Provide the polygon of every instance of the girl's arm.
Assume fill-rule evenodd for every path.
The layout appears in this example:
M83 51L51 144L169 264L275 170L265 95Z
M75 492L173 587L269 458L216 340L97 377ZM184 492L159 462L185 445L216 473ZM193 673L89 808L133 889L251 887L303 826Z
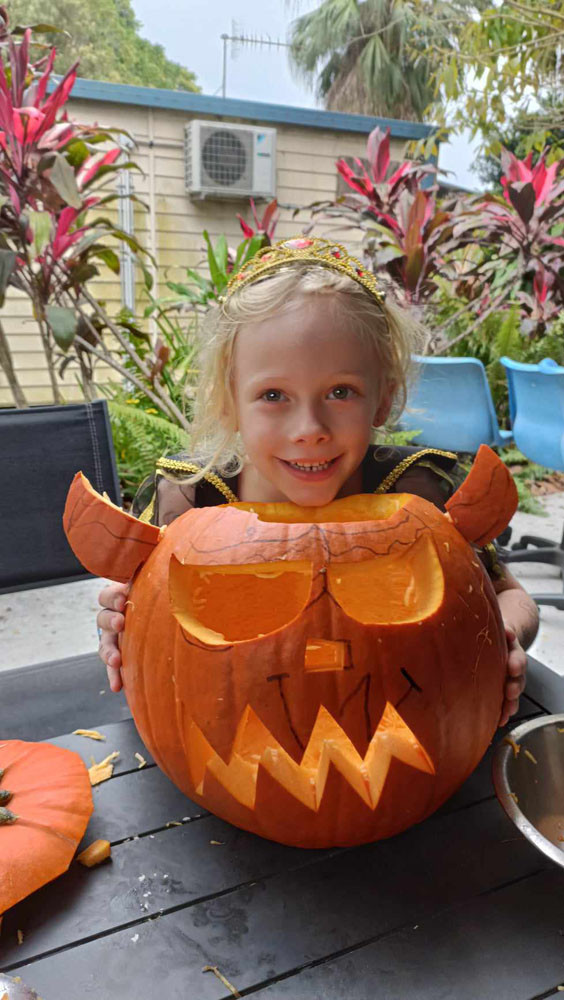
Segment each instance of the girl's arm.
M492 581L496 592L501 613L505 626L508 645L507 678L505 686L504 699L499 725L503 727L518 710L519 698L525 687L527 660L525 651L532 643L537 633L539 624L539 615L537 606L530 596L505 566L499 566L499 577Z

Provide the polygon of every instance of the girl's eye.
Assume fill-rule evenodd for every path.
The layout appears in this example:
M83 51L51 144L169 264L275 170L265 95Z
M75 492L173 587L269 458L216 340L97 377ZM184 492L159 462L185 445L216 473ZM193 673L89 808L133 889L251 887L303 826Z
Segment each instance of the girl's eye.
M351 396L355 394L355 390L348 386L335 386L328 395L338 400L345 400L351 398Z
M270 402L275 402L280 401L283 395L280 390L273 389L269 389L261 395L261 399Z

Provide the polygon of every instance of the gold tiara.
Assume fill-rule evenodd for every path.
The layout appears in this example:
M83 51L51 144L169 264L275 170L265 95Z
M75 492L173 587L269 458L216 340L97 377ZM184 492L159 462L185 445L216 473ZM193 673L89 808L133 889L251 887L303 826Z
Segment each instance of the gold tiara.
M320 237L297 236L262 248L241 267L228 283L226 291L227 298L238 289L267 277L274 272L286 266L299 262L325 267L347 276L365 288L381 305L385 298L378 286L375 275L363 265L360 260L350 255L344 246Z

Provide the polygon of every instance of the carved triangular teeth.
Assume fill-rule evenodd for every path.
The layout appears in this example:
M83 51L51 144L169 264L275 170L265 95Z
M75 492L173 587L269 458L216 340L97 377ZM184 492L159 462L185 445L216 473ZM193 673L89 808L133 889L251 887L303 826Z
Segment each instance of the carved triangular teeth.
M195 724L191 723L188 735L190 751L192 778L197 791L202 794L206 769L240 802L248 808L254 809L259 765L263 766L268 773L291 794L310 809L317 810L322 800L330 764L334 766L369 808L375 809L378 804L393 756L417 770L434 775L435 770L430 757L394 707L388 702L363 760L346 733L324 706L320 708L301 762L297 763L277 741L249 705L243 713L234 739L230 761L226 763L214 750Z

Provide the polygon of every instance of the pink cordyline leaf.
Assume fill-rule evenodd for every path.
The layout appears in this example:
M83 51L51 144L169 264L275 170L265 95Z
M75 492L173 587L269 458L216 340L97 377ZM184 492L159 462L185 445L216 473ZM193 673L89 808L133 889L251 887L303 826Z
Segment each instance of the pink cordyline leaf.
M501 164L504 175L501 180L502 185L505 187L507 183L531 180L532 151L524 161L520 161L513 153L506 149L502 149L501 156Z
M389 147L390 143L390 128L388 127L384 133L378 126L370 133L367 143L367 155L370 162L373 178L376 183L381 183L385 180L390 161Z
M109 151L102 155L98 154L88 157L76 175L77 185L80 191L94 178L102 166L113 164L119 156L121 152L121 148L117 147Z
M56 150L61 148L72 137L74 130L74 125L64 122L60 122L50 128L37 138L37 148L40 150Z
M261 223L259 228L262 229L271 240L273 236L279 216L276 214L277 206L277 200L273 199L267 206L264 211Z
M29 46L31 35L31 30L29 27L24 33L21 43L16 46L11 36L9 42L11 73L11 96L13 105L18 106L22 104L23 96L28 68L29 54Z
M550 290L554 284L554 274L546 271L542 263L539 264L533 280L533 288L536 300L540 304L544 304L548 296Z
M374 186L370 177L363 162L360 158L355 157L355 161L359 168L360 175L365 186L365 189L368 196L372 195L374 191Z
M403 235L403 231L397 220L392 216L379 210L376 206L372 205L369 210L378 220L382 224L391 230L395 235Z
M37 88L35 94L35 102L37 107L44 100L48 83L51 75L56 55L56 50L54 47L50 52L45 70L41 77L37 83Z
M21 144L25 146L32 145L36 137L43 127L44 117L43 112L32 106L30 107L14 108L14 132L16 136L22 135ZM15 122L19 118L19 125Z
M392 189L398 182L411 169L409 162L404 161L398 168L390 177L387 182Z
M260 229L260 224L254 200L251 196L250 199L250 204L253 217L255 224L257 230Z
M54 258L58 259L88 230L87 226L79 228L70 233L69 232L70 227L76 220L79 214L78 210L68 206L60 214L57 224L56 232L51 244L51 251Z
M559 165L558 161L554 161L549 167L544 169L544 176L539 171L533 178L533 185L535 192L537 204L541 204L546 198L554 184Z
M43 110L45 114L45 121L44 126L46 130L54 124L57 113L66 102L76 80L78 63L78 60L68 71L64 78L60 82L52 94L48 97L43 106Z
M242 217L238 212L237 217L239 221L244 237L248 239L252 238L255 234L255 230L252 229Z
M362 181L357 178L352 169L344 160L339 160L336 164L337 169L349 187L363 195L368 197L368 193L365 186Z

